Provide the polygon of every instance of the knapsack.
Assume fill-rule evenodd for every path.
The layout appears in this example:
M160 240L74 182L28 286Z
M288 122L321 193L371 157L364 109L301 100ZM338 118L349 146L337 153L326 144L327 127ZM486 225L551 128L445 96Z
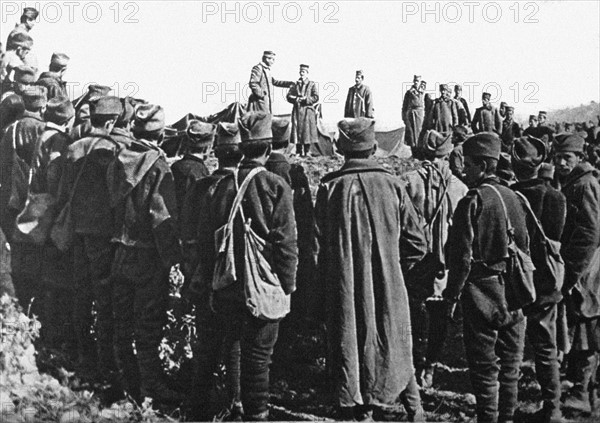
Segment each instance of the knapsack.
M514 239L514 228L511 223L504 200L497 188L489 184L481 184L492 189L498 196L502 205L507 225L508 242L508 255L507 266L505 274L505 294L508 310L512 311L520 309L530 304L534 303L537 297L533 275L535 267L529 254L521 249L516 243Z
M251 219L246 220L241 204L248 186L253 177L266 169L261 166L252 170L246 177L239 188L230 211L228 222L215 231L215 245L217 254L213 276L212 286L214 291L225 288L238 280L235 264L233 226L235 217L239 211L243 220L244 232L244 264L243 268L244 290L247 308L253 316L261 320L276 321L286 316L290 311L290 295L286 295L276 274L262 253L266 242L251 229ZM237 171L234 177L237 185Z
M535 260L536 272L540 276L535 278L537 284L536 289L537 293L550 293L561 290L564 281L565 271L565 264L560 253L561 243L547 237L538 218L533 211L529 202L522 193L515 191L525 202L527 212L530 216L536 225L538 233L530 244L532 248L532 256ZM540 285L543 281L543 286Z

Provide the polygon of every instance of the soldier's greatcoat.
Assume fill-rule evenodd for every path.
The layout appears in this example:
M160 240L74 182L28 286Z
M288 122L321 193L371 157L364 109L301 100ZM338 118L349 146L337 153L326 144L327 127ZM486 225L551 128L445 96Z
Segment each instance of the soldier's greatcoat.
M317 233L320 249L318 258L319 292L313 296L326 302L331 369L336 389L338 405L348 407L358 404L384 405L393 403L407 386L414 374L407 291L404 283L403 270L410 267L424 256L426 249L425 237L412 204L401 182L371 159L351 159L339 170L324 177L318 193L316 207Z
M345 105L344 118L356 118L361 117L374 118L374 111L372 95L370 88L362 83L359 87L355 85L349 88Z
M290 81L277 80L272 77L270 71L270 67L261 62L252 68L249 86L251 90L251 94L248 101L248 111L262 111L269 114L272 114L272 105L274 98L274 87L279 87L288 88L294 83Z
M319 101L318 91L315 83L306 79L304 82L298 81L290 87L287 96L287 101L293 104L292 117L292 126L290 142L294 144L309 144L318 142L317 113L314 106ZM306 97L297 104L296 100L299 97Z

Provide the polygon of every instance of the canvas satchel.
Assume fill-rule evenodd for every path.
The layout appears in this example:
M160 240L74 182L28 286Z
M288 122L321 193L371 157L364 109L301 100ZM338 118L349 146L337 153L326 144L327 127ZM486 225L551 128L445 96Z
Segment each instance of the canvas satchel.
M509 311L517 310L535 302L537 298L533 275L535 267L531 259L530 255L518 247L514 239L514 228L511 223L504 200L499 192L494 186L487 184L483 184L480 186L486 186L491 188L498 196L501 202L506 221L509 244L508 245L508 251L509 257L507 261L505 292L506 300Z
M565 264L560 253L561 243L547 237L537 217L531 208L530 204L526 197L521 193L517 191L516 192L525 202L527 212L536 224L538 234L533 238L532 247L532 256L535 260L534 262L536 269L536 273L540 276L535 278L536 282L536 292L538 295L545 294L549 294L562 289L565 275Z
M260 320L276 321L286 316L290 311L290 295L286 295L277 276L273 271L269 263L263 254L266 242L251 229L251 219L246 220L241 204L245 193L252 178L265 169L260 167L252 170L241 184L234 200L227 224L219 228L215 233L215 243L217 254L213 276L212 286L215 291L225 288L238 280L235 267L235 257L233 247L233 225L235 217L239 211L244 223L244 264L243 268L244 292L247 308L252 315ZM234 178L237 184L237 172Z

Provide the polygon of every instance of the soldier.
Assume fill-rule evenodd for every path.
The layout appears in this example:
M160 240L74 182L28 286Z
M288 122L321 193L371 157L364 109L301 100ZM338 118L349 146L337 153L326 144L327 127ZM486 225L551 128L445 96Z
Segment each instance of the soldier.
M35 80L35 74L32 68L24 66L18 66L14 72L14 83L8 80L4 80L9 83L5 85L7 89L3 91L2 98L0 102L0 134L3 133L4 129L11 124L22 117L25 107L21 96L24 89L34 84Z
M458 109L457 104L451 97L451 92L447 84L440 84L440 97L435 100L430 114L425 117L425 127L428 129L432 129L442 133L451 133L454 127L458 125Z
M364 75L362 70L356 70L355 85L349 88L345 105L344 113L344 117L349 118L365 117L373 119L374 117L374 113L373 100L370 88L364 84Z
M459 125L463 125L469 127L471 123L471 116L468 104L466 99L462 95L462 86L458 84L454 86L455 95L454 99L459 102L462 107L459 107Z
M464 158L463 153L462 146L466 140L469 136L469 130L462 126L458 126L453 130L452 141L454 147L449 157L449 162L450 168L453 174L462 181L464 176L463 174L464 162Z
M262 111L272 115L272 104L274 100L274 87L278 87L287 88L291 87L294 83L290 81L276 80L271 75L271 68L275 61L275 53L271 51L263 51L262 62L256 65L252 68L249 85L252 92L248 100L248 111Z
M538 413L539 419L534 420L545 423L558 423L562 421L562 414L560 408L560 400L561 392L559 366L557 355L557 322L558 304L562 298L559 286L549 284L547 275L541 273L543 268L537 261L546 259L535 254L531 254L537 269L534 276L537 298L535 303L527 308L527 336L534 350L536 375L541 387L543 406ZM545 235L551 240L560 241L565 222L566 212L566 200L564 195L550 185L549 181L540 178L538 173L546 156L546 146L541 140L530 136L515 139L512 155L513 159L513 168L518 182L512 185L512 189L523 194L529 202L531 209L541 224Z
M502 141L502 152L511 153L512 151L513 139L521 137L521 130L519 124L513 120L514 111L514 107L507 105L505 109L505 117L502 123L501 139Z
M482 107L477 108L471 124L471 128L475 134L482 132L493 132L500 134L502 130L502 117L498 109L492 105L490 101L491 97L491 93L482 93Z
M180 253L176 230L177 208L173 177L165 158L157 146L164 133L164 111L159 105L144 104L136 107L133 133L137 141L119 157L128 180L134 180L138 183L111 200L115 207L115 229L112 241L117 245L111 271L115 345L119 368L123 372L126 389L137 400L148 396L158 403L177 403L182 399L181 395L167 387L164 382L158 348L163 337L163 328L166 321L169 292L169 271L173 265L180 262ZM136 354L132 351L135 340ZM116 183L109 179L109 185Z
M87 92L73 101L76 112L76 119L74 124L73 137L76 140L85 137L91 127L90 120L90 108L91 104L103 97L107 96L111 89L110 87L97 84L93 84L88 87Z
M117 97L105 97L96 103L91 115L91 128L87 136L74 142L68 149L67 158L68 164L64 179L63 205L70 199L71 203L71 217L74 229L73 254L73 278L75 286L74 318L77 327L79 366L79 370L84 378L109 380L117 369L113 349L112 293L110 276L115 247L111 243L111 235L114 230L114 222L107 174L109 167L115 159L120 147L109 135L123 109ZM93 324L92 302L96 303L96 324L97 344L89 334Z
M180 230L183 246L185 279L190 281L183 291L182 296L192 302L196 307L196 326L198 333L198 342L194 351L194 357L196 373L192 395L193 419L204 421L212 421L217 411L215 401L210 395L214 381L214 375L223 355L225 360L228 401L227 410L219 415L229 415L228 420L234 421L243 417L240 389L240 327L233 328L227 324L228 316L216 314L210 305L212 273L210 264L214 264L214 241L210 232L212 210L206 207L206 201L225 177L233 177L243 156L239 148L240 138L238 124L221 122L217 126L214 153L219 162L219 167L213 174L194 183L185 198L180 221Z
M241 396L245 420L268 420L269 376L269 365L278 333L279 322L263 320L253 317L248 311L244 297L243 248L234 247L237 279L225 287L212 287L213 308L224 325L223 330L241 342ZM295 291L295 280L297 265L297 240L291 188L282 178L267 171L261 171L251 180L242 205L243 214L255 233L265 240L271 252L267 258L272 270L277 274L284 292L288 295ZM272 132L270 115L260 112L248 112L239 119L241 138L240 148L244 156L237 175L237 183L241 184L252 170L264 166L271 151ZM201 265L206 268L206 275L212 275L215 259L214 235L216 230L226 224L236 192L235 174L223 178L206 197L203 209L208 214L199 237L199 251L208 251ZM241 215L237 214L233 229L233 244L240 246L244 243Z
M318 142L317 115L315 107L319 99L318 91L316 84L308 79L309 66L301 63L299 72L300 76L299 80L290 87L286 97L288 102L293 104L292 117L292 122L291 143L296 144L297 154L303 157L308 155L312 144Z
M458 202L467 192L466 186L452 173L447 159L453 148L452 141L452 134L445 136L431 129L425 137L424 152L426 159L419 170L410 172L406 175L407 184L406 189L424 226L427 243L428 259L422 260L427 268L420 270L417 264L413 273L418 282L410 284L416 289L409 290L413 328L414 349L417 350L423 346L417 337L428 335L427 352L418 351L415 362L422 386L431 388L433 381L433 364L439 361L445 340L447 323L441 294L446 287L447 275L444 253L449 227L452 222L452 216ZM426 304L429 317L428 329L418 332L415 328L420 327L419 322L426 321L418 313L424 303Z
M63 53L56 53L55 51L52 55L48 71L41 74L36 84L46 87L48 90L48 100L57 97L69 98L69 97L66 87L66 82L62 79L67 69L68 64L70 57Z
M326 175L321 181L316 206L317 235L320 248L318 259L319 289L312 297L323 302L315 305L315 310L326 314L329 351L329 366L341 416L344 420L372 418L379 421L383 416L382 406L396 402L399 394L411 421L424 421L424 416L413 367L409 312L407 294L403 274L425 255L426 249L425 237L412 204L401 182L371 158L376 149L375 142L374 121L366 118L344 119L337 124L340 132L339 147L345 157L345 163L340 170Z
M499 112L502 119L505 119L506 115L506 109L508 105L506 102L502 101L500 104L499 108Z
M583 161L584 141L578 134L560 134L554 144L556 173L567 202L567 213L565 227L561 238L562 242L561 253L565 262L565 278L562 290L567 306L567 319L571 349L568 359L567 377L575 385L568 391L563 407L583 412L591 411L588 390L593 391L595 387L590 383L596 364L595 356L600 350L600 311L598 304L598 282L600 278L600 221L600 188L594 168L588 163Z
M20 23L15 25L15 28L10 33L7 39L7 43L6 47L7 51L13 49L15 45L19 42L20 36L25 35L29 37L29 33L33 28L39 13L35 8L29 7L25 7L20 18ZM38 66L37 59L33 53L29 52L28 57L23 58L24 64L32 68L37 74Z
M35 87L31 86L25 88L21 93L25 109L21 118L6 128L0 146L0 223L8 239L12 242L13 225L20 210L13 208L22 206L22 204L9 204L14 189L18 189L25 198L26 187L22 186L25 180L18 181L14 180L13 167L15 161L21 161L27 168L30 164L37 140L45 128L46 124L43 119L47 102L46 91L45 87ZM21 271L33 270L35 266L21 266L19 248L12 252L13 264L13 276L18 287L18 276Z
M450 316L459 297L462 303L464 343L470 371L469 375L476 399L477 422L513 422L517 401L517 385L524 344L525 323L521 309L508 311L504 291L507 264L509 240L508 225L512 226L514 243L523 251L527 251L529 242L523 201L510 189L501 185L495 175L496 168L500 154L500 141L498 135L487 133L471 137L463 144L465 182L471 189L459 203L453 216L453 223L449 231L446 262L449 269L448 284L442 295L448 302Z
M6 79L13 80L12 73L13 69L19 66L27 66L32 68L36 73L36 69L26 63L26 59L30 52L33 46L33 39L28 35L24 33L17 33L13 38L10 46L7 46L7 50L0 63L0 80L4 81Z
M405 125L404 144L410 147L416 147L423 124L425 114L424 105L424 94L425 85L422 84L420 75L414 75L413 80L413 85L405 94L402 109L402 119Z
M188 139L188 149L182 158L171 165L171 169L175 183L175 191L179 211L180 210L184 200L187 190L198 180L209 175L210 173L204 161L210 152L215 138L216 125L195 120L191 120L186 131Z
M271 144L272 146L272 151L264 167L269 171L281 177L291 186L292 184L290 174L291 166L285 154L286 151L289 145L291 134L291 127L289 119L272 116L272 132L273 136Z

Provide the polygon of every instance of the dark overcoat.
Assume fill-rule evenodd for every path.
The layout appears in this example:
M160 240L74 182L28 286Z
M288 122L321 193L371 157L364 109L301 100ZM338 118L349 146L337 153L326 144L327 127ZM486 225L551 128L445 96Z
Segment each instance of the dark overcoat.
M426 249L425 237L414 209L401 181L371 159L351 159L339 170L324 177L318 192L315 210L319 247L318 272L321 292L314 296L326 302L327 323L330 351L330 365L339 405L345 407L361 404L383 405L394 403L414 375L411 332L408 298L402 269L408 269L424 256Z
M362 83L359 87L355 85L349 88L345 105L344 114L344 118L352 118L365 117L373 119L374 117L374 111L372 94L370 88Z
M563 292L574 288L570 295L571 299L576 307L575 314L585 317L593 317L600 316L600 188L595 169L588 163L580 163L571 173L561 189L567 200L567 213L565 227L561 238L562 244L561 253L565 262L565 277Z
M272 114L272 103L274 99L274 87L288 88L294 83L290 81L277 80L271 76L269 68L261 62L252 68L249 84L251 92L248 102L248 111L262 111L269 114Z
M291 118L292 126L290 142L293 144L310 144L318 142L317 113L314 107L319 99L318 91L316 85L313 81L305 80L304 83L298 81L290 87L287 96L287 101L293 105ZM302 100L296 101L300 97L304 97Z

